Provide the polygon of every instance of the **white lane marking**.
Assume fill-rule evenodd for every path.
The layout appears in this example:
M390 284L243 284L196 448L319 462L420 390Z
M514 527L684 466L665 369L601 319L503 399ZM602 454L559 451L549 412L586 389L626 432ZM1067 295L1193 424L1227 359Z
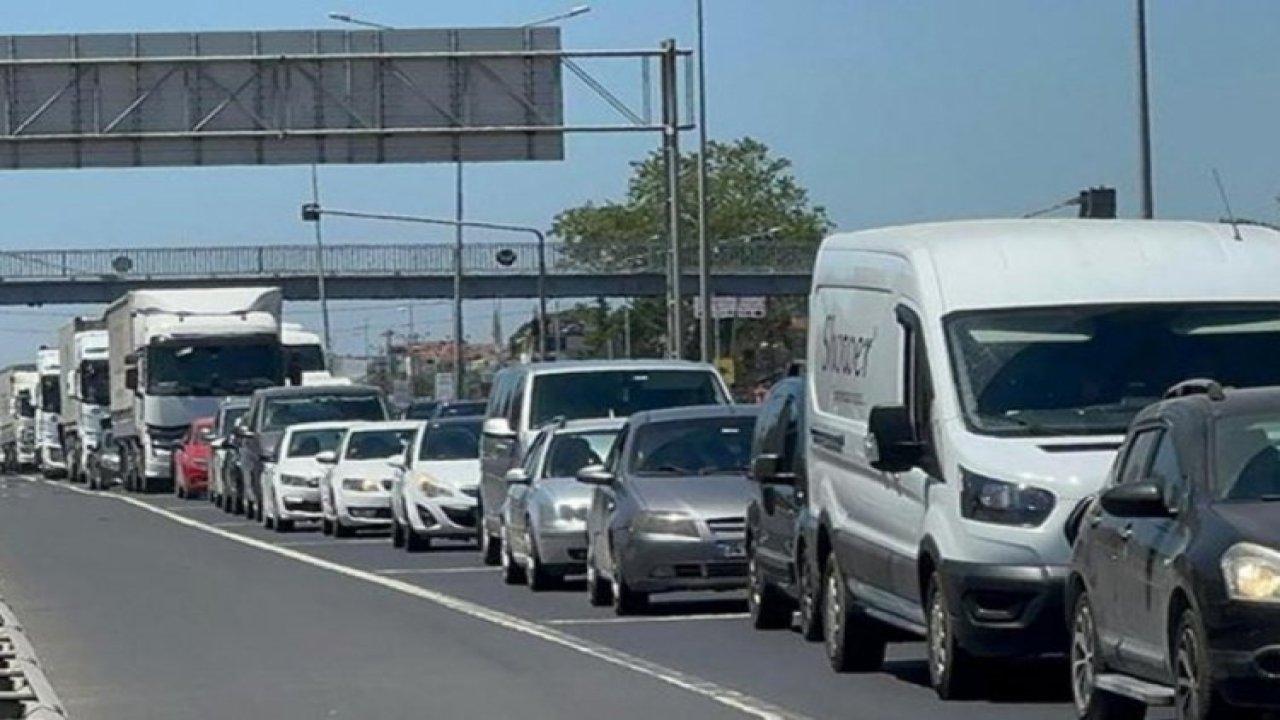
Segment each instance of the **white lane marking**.
M242 527L257 526L259 523L252 521L217 521L208 523L210 525L214 527ZM173 512L173 510L167 509L163 509L167 512Z
M750 613L710 613L706 614L696 614L661 616L637 616L602 618L556 619L544 621L549 625L561 626L572 625L594 625L617 624L651 623L703 621L732 620L739 620L749 618Z
M486 622L558 645L579 653L649 677L701 696L754 717L772 720L805 720L803 716L744 693L561 631L555 628L450 595L389 577L326 560L303 552L235 533L155 506L129 496L113 494L103 495L75 487L67 487L71 491L94 497L108 498L129 504L183 525L210 533L241 544L286 557L308 565L360 580L424 600Z
M444 574L467 573L478 573L497 572L502 569L498 567L480 566L472 567L432 568L403 568L381 569L372 571L380 575Z
M391 543L389 538L346 538L348 539L283 541L273 544L279 547L301 547L324 546L365 545L379 544L391 547Z

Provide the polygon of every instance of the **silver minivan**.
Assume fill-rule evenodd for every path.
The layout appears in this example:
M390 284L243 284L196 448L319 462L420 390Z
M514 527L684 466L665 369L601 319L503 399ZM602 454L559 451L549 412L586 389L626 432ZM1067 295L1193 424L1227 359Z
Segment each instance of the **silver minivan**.
M484 421L480 451L482 468L477 535L486 564L499 564L502 506L507 494L506 471L519 465L538 429L549 422L597 418L625 418L637 412L683 406L731 403L730 395L716 368L708 364L674 360L620 360L612 361L568 361L516 365L500 371L495 377Z

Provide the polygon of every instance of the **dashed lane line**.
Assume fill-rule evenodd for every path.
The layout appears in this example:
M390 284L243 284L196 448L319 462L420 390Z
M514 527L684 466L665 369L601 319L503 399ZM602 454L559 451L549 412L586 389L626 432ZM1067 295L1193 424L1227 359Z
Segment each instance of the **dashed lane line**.
M753 717L783 720L803 720L803 716L750 695L558 630L548 624L543 624L453 596L390 577L340 564L299 551L216 527L125 495L103 494L64 484L48 483L62 489L84 495L123 502L186 526L242 544L421 599L503 628L552 643L573 651L649 677L698 695ZM32 482L45 482L40 479L20 476Z

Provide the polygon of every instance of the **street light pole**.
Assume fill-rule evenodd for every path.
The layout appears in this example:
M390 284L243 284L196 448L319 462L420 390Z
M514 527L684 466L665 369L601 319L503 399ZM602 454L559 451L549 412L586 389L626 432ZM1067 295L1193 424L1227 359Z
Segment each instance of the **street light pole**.
M1152 170L1151 127L1149 103L1149 88L1146 15L1146 0L1136 0L1136 7L1139 101L1140 149L1140 181L1141 187L1142 219L1154 219L1154 204Z
M332 353L330 319L327 302L321 223L318 218L314 224L314 234L316 242L317 285L318 297L321 311L325 352L327 362ZM319 206L318 170L313 162L311 169L312 202Z
M661 70L664 162L666 174L667 204L667 219L670 248L670 292L670 336L668 342L668 357L679 359L683 356L683 335L681 277L682 273L681 255L679 186L680 174L679 127L678 97L676 89L677 77L677 60L675 40L666 40L662 42Z
M360 212L322 208L317 202L302 205L301 214L303 221L318 222L324 215L360 219L437 225L458 228L475 228L509 232L527 233L534 235L537 241L537 254L538 276L537 283L538 305L538 324L542 339L539 359L545 359L546 351L545 331L547 326L546 301L546 236L540 229L530 226L467 220L447 219L410 215ZM455 245L455 262L461 261L461 245ZM459 328L460 312L455 318L455 333ZM455 342L461 337L459 332Z
M707 145L706 81L705 70L706 62L705 43L704 0L697 0L697 58L698 80L698 114L699 148L697 170L699 277L699 301L701 308L700 335L700 354L702 362L711 362L713 358L712 333L713 320L710 281L710 252L707 234Z

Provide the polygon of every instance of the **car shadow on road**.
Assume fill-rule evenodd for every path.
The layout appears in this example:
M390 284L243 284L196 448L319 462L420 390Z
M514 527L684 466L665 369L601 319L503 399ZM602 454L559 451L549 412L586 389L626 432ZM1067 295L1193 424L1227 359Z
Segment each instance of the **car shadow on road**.
M1003 704L1062 703L1071 701L1068 669L1064 661L991 661L981 673L982 683L965 699ZM884 661L884 671L900 680L926 688L930 687L928 666L924 659L892 659Z
M745 599L715 599L679 600L651 600L647 608L636 614L647 616L708 615L720 614L741 613L747 611L747 604Z

